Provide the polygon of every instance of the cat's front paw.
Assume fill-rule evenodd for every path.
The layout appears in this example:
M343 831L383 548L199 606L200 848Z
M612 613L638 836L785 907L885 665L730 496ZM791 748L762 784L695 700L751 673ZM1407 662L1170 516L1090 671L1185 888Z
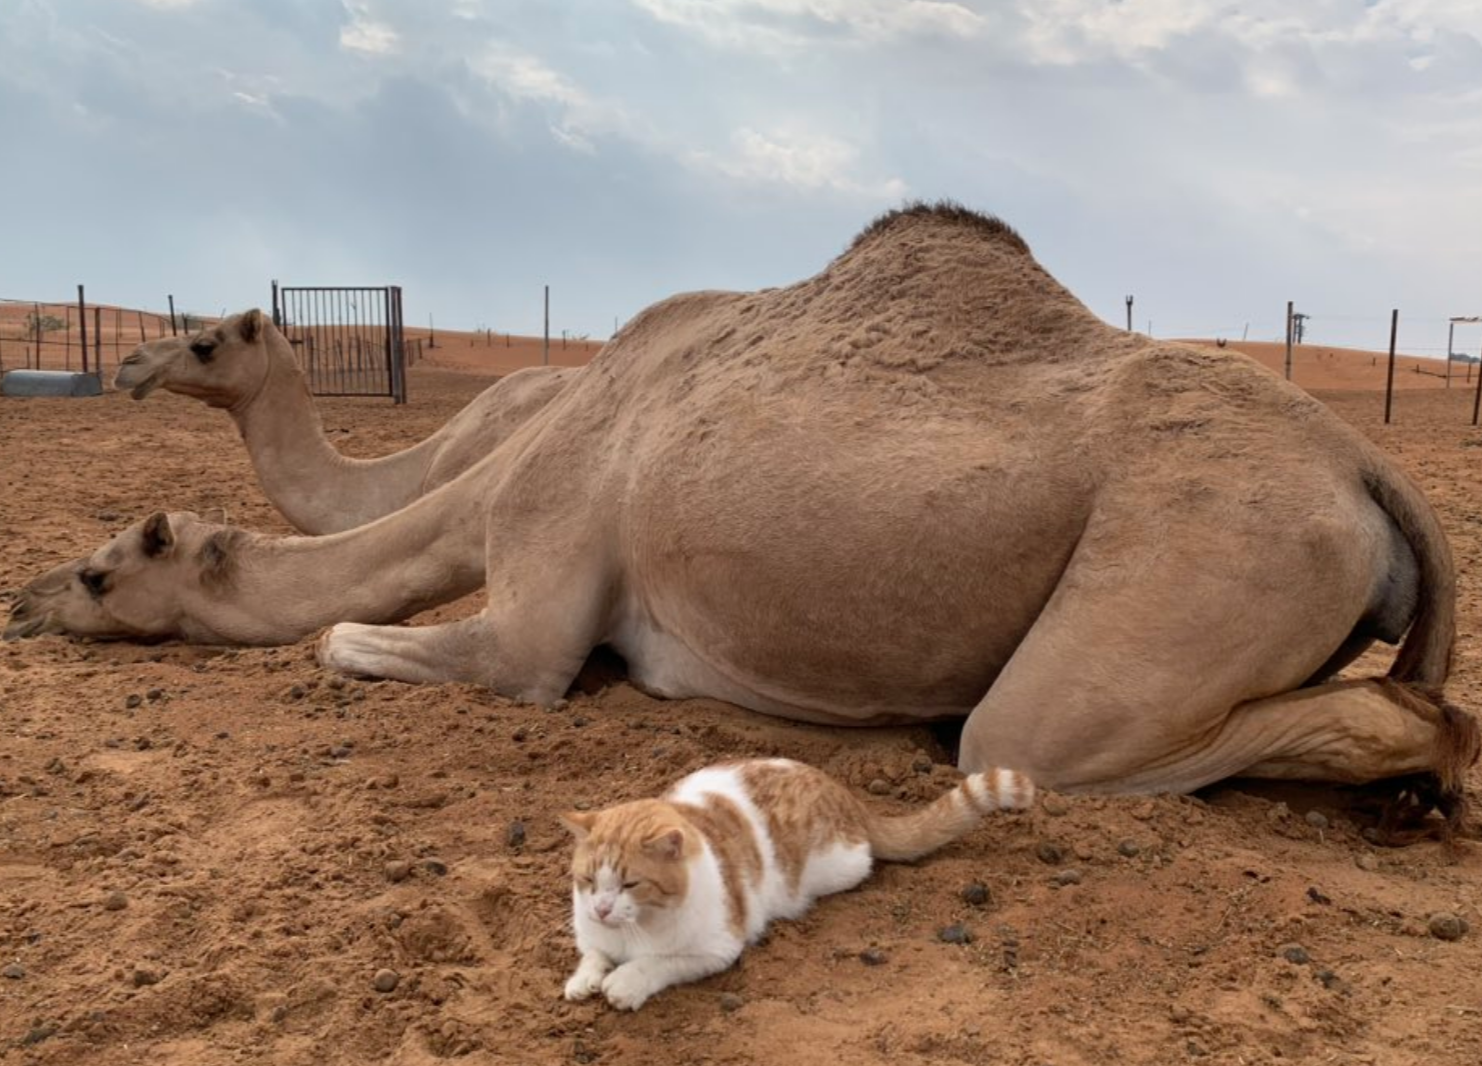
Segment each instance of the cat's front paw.
M584 1001L602 990L604 979L611 967L610 963L594 961L591 957L584 957L578 968L565 985L564 996L567 1001Z
M619 1010L637 1011L655 993L660 990L642 970L632 965L625 965L614 970L601 981L601 990L610 1005Z

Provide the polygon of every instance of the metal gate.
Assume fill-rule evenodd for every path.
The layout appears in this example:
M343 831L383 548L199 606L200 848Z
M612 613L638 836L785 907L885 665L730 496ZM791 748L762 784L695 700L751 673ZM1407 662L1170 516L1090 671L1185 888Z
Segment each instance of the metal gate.
M281 287L273 281L273 320L294 348L299 364L308 378L312 394L320 396L389 396L396 404L406 403L406 353L403 332L401 287Z

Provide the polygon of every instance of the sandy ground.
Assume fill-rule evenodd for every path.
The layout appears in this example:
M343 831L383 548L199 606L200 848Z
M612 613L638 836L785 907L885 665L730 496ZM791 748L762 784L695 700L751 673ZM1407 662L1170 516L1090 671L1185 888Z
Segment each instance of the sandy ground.
M918 867L886 867L861 889L825 901L801 922L783 923L731 973L662 995L636 1016L558 999L575 957L567 930L567 844L556 813L655 793L684 772L724 757L780 753L811 760L898 810L950 785L950 732L796 727L707 701L656 703L621 683L552 712L508 703L468 686L346 682L315 667L308 644L270 650L74 643L52 637L0 649L0 1062L64 1064L391 1063L875 1063L908 1064L1307 1063L1474 1066L1482 1056L1482 848L1467 842L1454 862L1433 842L1396 850L1373 848L1362 834L1372 816L1341 792L1220 788L1192 798L1055 799L1026 815L1001 817ZM116 394L89 400L0 401L0 589L11 589L153 510L225 506L245 526L287 531L257 489L241 445L225 416L165 393L138 405ZM1482 707L1482 508L1476 488L1482 436L1468 427L1470 396L1431 390L1403 396L1394 427L1381 426L1382 397L1358 391L1324 396L1414 473L1439 508L1461 565L1461 633L1452 697ZM325 401L326 423L339 447L357 456L384 453L431 432L489 379L420 367L405 409L380 401ZM1441 910L1466 918L1472 930L1454 943L1429 935L1427 921ZM964 922L972 943L944 944L938 932ZM372 987L381 969L398 975L389 993ZM475 609L468 599L431 615L445 618ZM963 900L971 883L987 886L986 903Z

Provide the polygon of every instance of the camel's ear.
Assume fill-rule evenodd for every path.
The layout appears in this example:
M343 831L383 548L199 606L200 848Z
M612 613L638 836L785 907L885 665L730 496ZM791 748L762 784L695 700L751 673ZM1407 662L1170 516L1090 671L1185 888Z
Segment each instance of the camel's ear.
M562 823L572 834L579 843L588 836L595 821L596 816L593 812L571 811L559 816Z
M205 522L220 525L230 525L228 513L224 507L214 507L208 509L200 516Z
M678 860L683 853L684 837L682 830L678 828L670 828L646 840L643 845L644 851L658 858L666 860Z
M261 309L253 308L242 315L238 324L238 330L241 338L244 342L251 343L255 341L262 331L263 319Z
M146 520L143 529L143 549L146 556L154 558L164 554L172 548L175 542L174 534L167 513L157 511Z

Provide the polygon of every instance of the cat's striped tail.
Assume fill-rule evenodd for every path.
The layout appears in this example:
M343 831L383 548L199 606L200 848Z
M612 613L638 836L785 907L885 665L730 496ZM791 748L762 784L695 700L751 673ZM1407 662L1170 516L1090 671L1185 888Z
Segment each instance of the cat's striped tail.
M1033 805L1035 786L1026 775L1010 769L994 768L967 777L961 784L919 811L901 816L888 816L866 812L866 831L874 858L890 861L912 861L944 846L973 829L985 815L997 810L1021 810Z

